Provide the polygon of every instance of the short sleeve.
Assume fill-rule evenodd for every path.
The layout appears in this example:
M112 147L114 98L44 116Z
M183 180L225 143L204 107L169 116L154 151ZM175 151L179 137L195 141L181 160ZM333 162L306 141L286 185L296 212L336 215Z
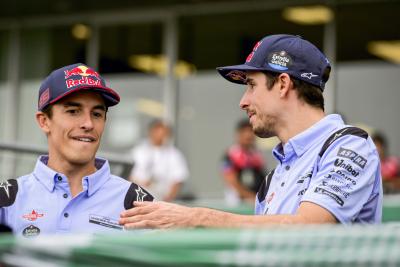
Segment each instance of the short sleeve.
M321 158L318 165L318 169L311 180L309 187L301 201L309 201L321 206L329 211L342 223L352 223L366 205L376 200L379 193L380 180L379 157L375 148L371 140L352 135L348 135L338 139L327 149ZM373 217L374 211L370 211L371 217ZM372 210L375 205L370 205Z

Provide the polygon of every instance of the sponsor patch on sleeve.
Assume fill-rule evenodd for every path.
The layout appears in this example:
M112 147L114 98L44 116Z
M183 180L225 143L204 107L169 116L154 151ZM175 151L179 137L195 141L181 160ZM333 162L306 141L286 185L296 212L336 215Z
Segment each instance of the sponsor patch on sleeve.
M333 193L329 191L319 187L316 187L314 192L317 193L329 196L330 197L334 200L341 206L345 205L344 204L344 202L340 197Z
M367 162L367 160L363 157L357 153L349 149L342 147L340 147L338 152L337 156L351 160L353 163L362 168L364 168Z

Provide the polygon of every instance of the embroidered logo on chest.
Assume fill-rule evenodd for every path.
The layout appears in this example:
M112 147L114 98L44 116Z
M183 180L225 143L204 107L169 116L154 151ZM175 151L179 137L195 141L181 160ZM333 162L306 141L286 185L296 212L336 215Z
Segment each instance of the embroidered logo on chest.
M44 213L39 212L34 209L29 213L24 215L21 217L30 221L35 221L39 218L44 217Z

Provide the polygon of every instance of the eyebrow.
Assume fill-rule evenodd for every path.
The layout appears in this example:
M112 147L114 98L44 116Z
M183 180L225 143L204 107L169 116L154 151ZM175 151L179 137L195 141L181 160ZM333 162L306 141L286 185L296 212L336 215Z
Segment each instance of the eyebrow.
M69 107L82 107L82 104L77 102L67 102L62 105L66 108ZM93 109L99 109L105 111L106 111L106 109L105 105L100 105L102 104L98 105L97 105L92 108Z

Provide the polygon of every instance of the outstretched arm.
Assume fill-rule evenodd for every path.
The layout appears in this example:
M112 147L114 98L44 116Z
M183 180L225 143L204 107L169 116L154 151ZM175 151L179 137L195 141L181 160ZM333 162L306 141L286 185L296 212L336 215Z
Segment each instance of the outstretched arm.
M120 220L120 224L125 226L126 229L143 228L173 228L196 227L231 228L232 227L260 227L272 224L312 224L335 223L337 222L336 218L327 210L311 202L303 202L300 206L297 213L293 215L240 215L207 208L195 207L188 207L171 203L161 202L134 202L134 208L122 212Z

